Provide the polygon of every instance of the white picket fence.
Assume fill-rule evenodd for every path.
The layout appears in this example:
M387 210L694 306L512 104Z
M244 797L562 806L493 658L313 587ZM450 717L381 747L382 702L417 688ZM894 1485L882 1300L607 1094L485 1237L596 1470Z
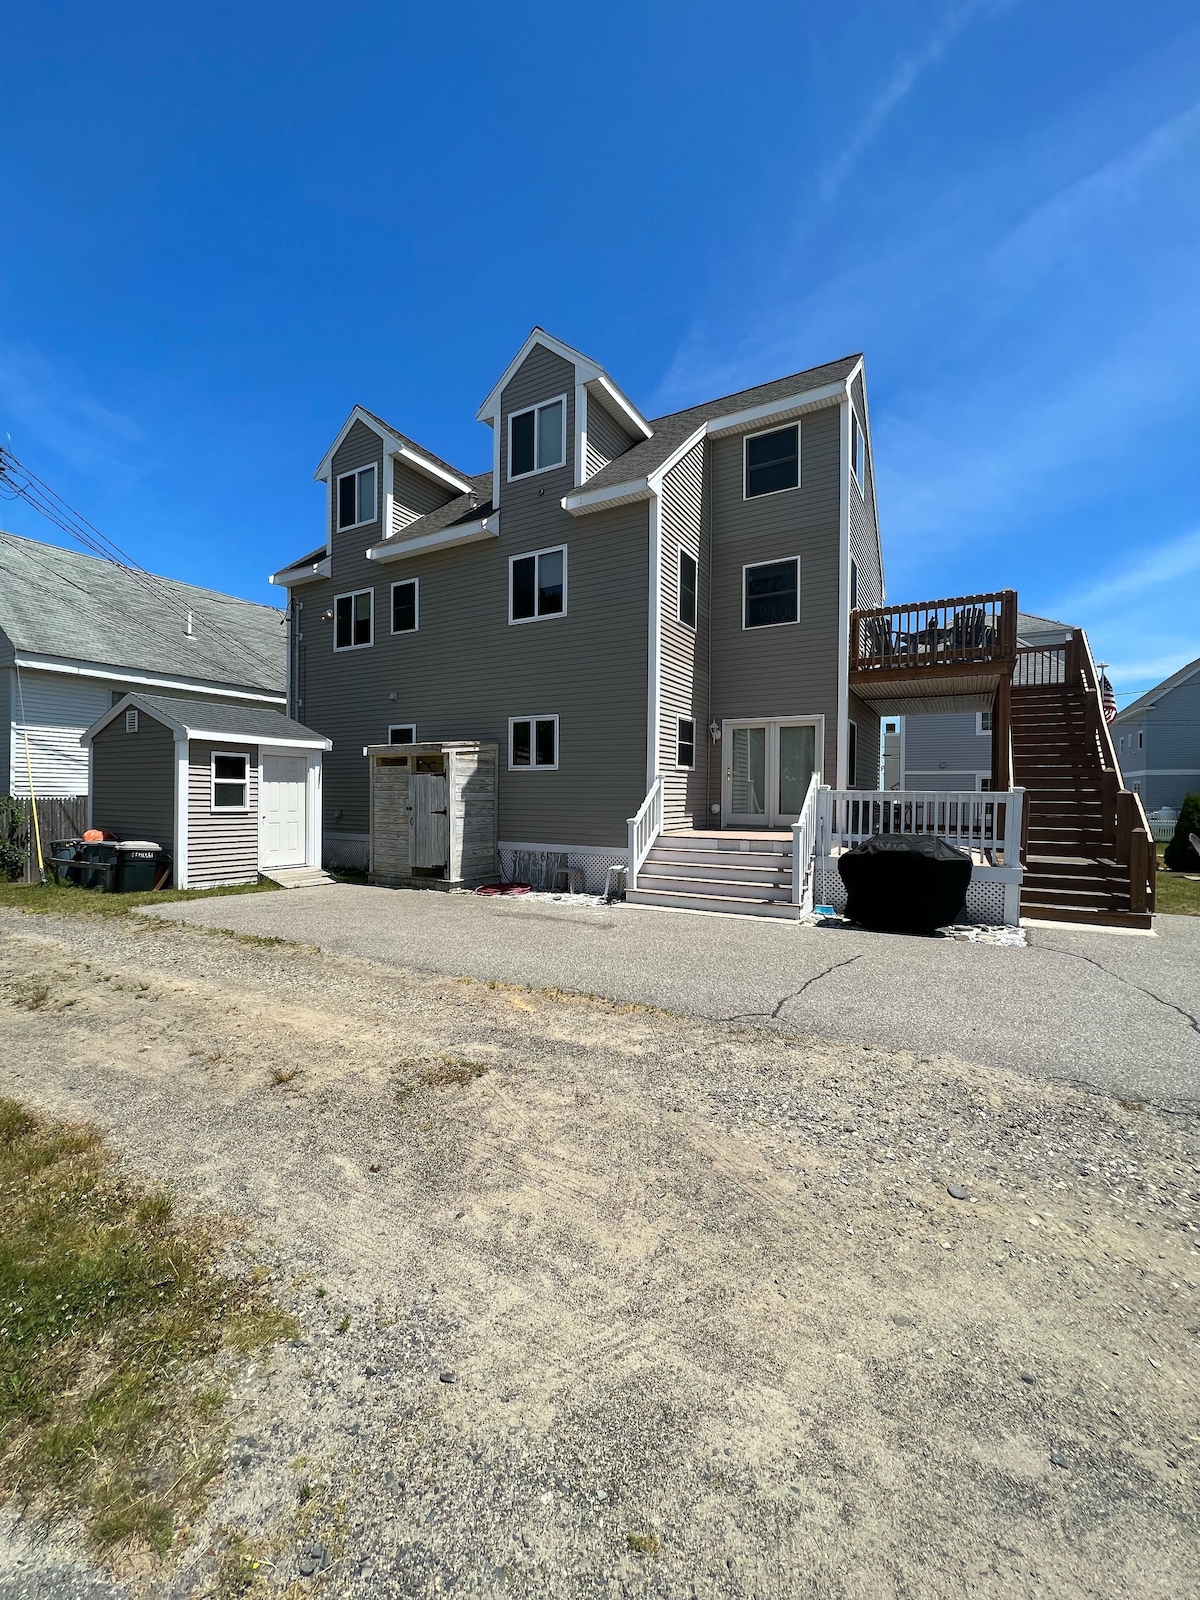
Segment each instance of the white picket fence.
M980 865L1020 866L1024 789L992 792L967 791L873 791L824 789L820 790L815 849L818 855L828 856L841 853L874 836L888 833L933 836L969 850Z

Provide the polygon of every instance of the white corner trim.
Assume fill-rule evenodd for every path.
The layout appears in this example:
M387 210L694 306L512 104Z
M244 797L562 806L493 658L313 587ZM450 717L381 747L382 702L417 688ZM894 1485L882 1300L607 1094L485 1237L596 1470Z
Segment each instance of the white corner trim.
M576 488L580 487L585 480L586 456L588 429L588 390L584 384L577 381L575 387L575 432L573 472L573 482Z
M307 752L306 811L306 865L319 868L322 864L322 797L323 763L321 755L315 752Z
M656 492L660 492L665 475L676 465L707 435L708 426L706 422L698 427L657 467L647 475L647 483Z
M369 547L365 553L368 560L383 563L406 559L429 551L447 549L500 536L499 511L467 524L456 524L444 529L407 540L394 538Z
M848 786L849 702L849 590L850 586L849 515L851 467L849 461L851 404L848 385L844 389L839 420L841 467L838 477L839 493L839 622L838 633L836 760L836 788L844 791Z
M188 885L188 824L190 775L189 738L177 736L174 741L175 763L175 775L174 798L175 803L174 886L178 889L186 889Z
M651 494L649 514L649 619L647 691L647 764L646 787L648 794L658 772L659 753L661 678L661 605L662 585L661 562L661 494L655 489Z

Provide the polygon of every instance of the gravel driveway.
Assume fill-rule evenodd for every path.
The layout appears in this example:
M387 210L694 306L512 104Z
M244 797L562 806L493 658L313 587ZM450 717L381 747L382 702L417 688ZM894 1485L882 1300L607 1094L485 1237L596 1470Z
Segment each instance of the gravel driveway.
M244 1216L280 1296L301 1318L303 1336L238 1376L226 1472L175 1578L152 1592L177 1600L211 1594L221 1545L239 1534L262 1559L254 1593L370 1600L392 1596L661 1597L665 1600L922 1600L952 1596L1175 1599L1200 1587L1196 1322L1200 1148L1196 1116L937 1054L885 1050L418 972L317 951L264 946L181 927L58 921L0 912L0 1089L48 1112L102 1121L134 1167L172 1184L188 1202ZM62 1544L0 1546L3 1600L69 1600L118 1592L62 1565Z
M1028 949L808 927L760 919L667 913L619 906L588 910L550 903L336 885L329 888L167 905L161 916L289 939L416 970L471 975L648 1003L703 1017L757 1019L836 1041L924 1053L949 1051L975 1062L1093 1085L1130 1096L1176 1101L1200 1099L1200 917L1159 917L1157 937L1038 928L1028 930Z

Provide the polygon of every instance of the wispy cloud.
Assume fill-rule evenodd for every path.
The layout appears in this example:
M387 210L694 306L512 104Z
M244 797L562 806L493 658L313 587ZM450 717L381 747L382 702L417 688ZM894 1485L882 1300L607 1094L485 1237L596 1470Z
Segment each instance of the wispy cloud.
M828 200L833 198L863 154L924 73L942 59L957 36L979 15L995 15L1009 8L1015 0L966 0L946 11L935 29L919 48L901 60L886 84L863 114L854 135L829 165L820 182L821 197Z
M1142 553L1130 564L1112 571L1098 582L1079 590L1068 592L1062 603L1065 608L1098 608L1116 604L1125 605L1149 591L1159 589L1189 575L1200 573L1200 528L1182 537L1166 542L1148 553Z
M48 449L73 468L88 473L101 466L133 469L132 448L143 443L144 431L135 419L94 399L78 374L59 371L36 350L28 346L0 345L0 429L16 456L34 467L34 457Z

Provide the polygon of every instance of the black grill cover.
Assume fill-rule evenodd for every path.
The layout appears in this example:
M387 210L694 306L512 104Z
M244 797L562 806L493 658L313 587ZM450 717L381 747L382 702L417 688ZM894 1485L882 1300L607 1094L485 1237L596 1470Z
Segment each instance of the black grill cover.
M865 926L888 931L927 932L957 921L964 907L972 869L970 854L944 840L929 836L882 834L865 841L839 857L838 870L847 891L846 917Z

